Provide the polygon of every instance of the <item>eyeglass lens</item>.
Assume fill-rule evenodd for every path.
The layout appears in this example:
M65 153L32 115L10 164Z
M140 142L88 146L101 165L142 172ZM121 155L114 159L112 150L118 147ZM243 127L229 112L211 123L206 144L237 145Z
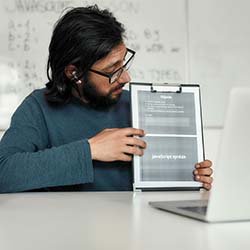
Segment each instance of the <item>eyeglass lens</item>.
M125 62L124 66L118 70L118 71L113 74L110 80L111 80L111 83L113 83L118 80L118 79L124 71L130 70L129 69L132 64L134 57L132 53L128 51L126 54L125 59L124 57L124 62Z

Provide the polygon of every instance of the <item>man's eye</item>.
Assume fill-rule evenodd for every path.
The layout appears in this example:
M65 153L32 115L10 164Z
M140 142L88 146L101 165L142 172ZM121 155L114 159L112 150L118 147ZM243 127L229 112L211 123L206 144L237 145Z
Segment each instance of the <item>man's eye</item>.
M113 67L109 69L104 71L104 73L109 74L111 74L116 71L116 67Z
M116 72L119 68L115 68L111 71L107 71L106 74L112 74Z
M112 74L118 70L122 67L123 67L124 63L124 62L117 64L105 71L102 71L107 74Z
M115 70L111 71L104 71L105 74L109 74L109 75L113 73L114 71Z

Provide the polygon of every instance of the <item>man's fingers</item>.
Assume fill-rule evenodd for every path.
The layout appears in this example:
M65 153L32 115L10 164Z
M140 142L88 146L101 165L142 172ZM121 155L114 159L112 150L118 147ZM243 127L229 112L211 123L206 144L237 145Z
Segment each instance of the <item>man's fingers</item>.
M146 142L140 139L133 137L129 137L127 138L126 139L126 143L127 145L136 146L140 147L144 149L146 148Z
M136 146L128 146L124 149L124 153L126 153L132 155L137 155L142 156L144 152L143 149L140 148Z
M210 160L206 160L202 162L196 164L195 166L197 169L200 168L208 168L212 166L212 162Z
M203 187L208 190L210 190L212 186L212 185L207 183L203 183Z
M194 171L195 176L196 175L200 175L211 176L213 174L213 170L210 168L199 168L195 170Z
M195 180L201 182L205 183L210 184L213 182L213 178L212 177L204 176L196 175L195 178Z
M139 156L143 155L143 150L146 146L146 143L138 138L138 136L144 136L144 131L140 129L130 128L112 128L108 129L105 129L89 139L88 141L90 146L92 160L107 161L114 161L118 160L125 161L131 161L133 155L139 155Z
M123 128L125 129L121 129L121 132L125 134L123 135L130 136L138 136L142 137L146 135L145 134L144 130L140 129L132 128Z

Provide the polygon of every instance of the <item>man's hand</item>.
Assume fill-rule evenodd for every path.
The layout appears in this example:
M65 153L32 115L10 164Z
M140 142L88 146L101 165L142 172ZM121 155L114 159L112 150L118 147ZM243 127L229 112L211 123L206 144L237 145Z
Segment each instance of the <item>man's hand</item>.
M195 180L203 183L203 187L208 190L212 189L211 188L211 185L213 181L213 179L211 176L213 172L211 166L212 168L212 162L209 160L205 160L205 161L198 163L195 166L196 169L193 171Z
M121 129L115 128L111 129L105 129L93 137L88 140L90 146L92 158L94 160L102 161L106 162L113 161L132 161L132 155L137 155L142 156L143 152L146 147L146 143L142 140L132 136L137 136L141 137L145 135L144 131L140 129L130 128L123 128Z

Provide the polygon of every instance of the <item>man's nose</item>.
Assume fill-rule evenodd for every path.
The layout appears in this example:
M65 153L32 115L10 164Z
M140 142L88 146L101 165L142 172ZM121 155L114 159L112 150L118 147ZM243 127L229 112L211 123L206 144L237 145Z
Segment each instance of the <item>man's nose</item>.
M118 80L119 83L127 83L131 81L131 78L128 72L129 71L124 70L121 75L119 79Z

